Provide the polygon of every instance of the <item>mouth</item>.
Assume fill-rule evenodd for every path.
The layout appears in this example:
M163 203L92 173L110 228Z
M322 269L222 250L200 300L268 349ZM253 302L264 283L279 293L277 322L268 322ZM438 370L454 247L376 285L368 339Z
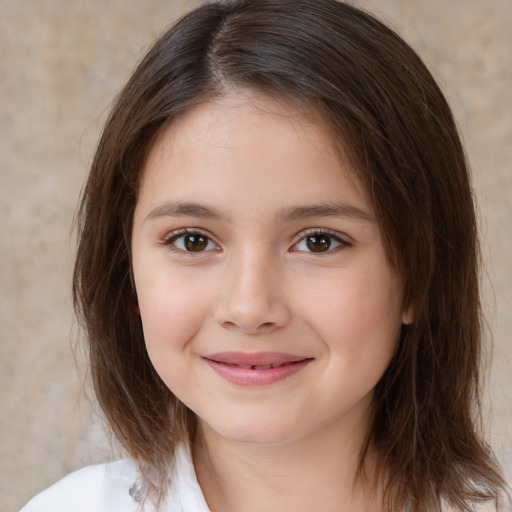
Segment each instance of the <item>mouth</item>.
M278 368L289 364L297 364L297 362L290 362L279 364L257 365L239 365L228 363L227 363L220 361L213 361L227 366L237 367L250 370L269 370L274 368Z
M289 354L269 352L252 353L225 352L223 353L212 354L203 357L204 361L220 376L224 379L232 383L245 386L261 386L271 384L286 379L299 372L314 360L312 358Z

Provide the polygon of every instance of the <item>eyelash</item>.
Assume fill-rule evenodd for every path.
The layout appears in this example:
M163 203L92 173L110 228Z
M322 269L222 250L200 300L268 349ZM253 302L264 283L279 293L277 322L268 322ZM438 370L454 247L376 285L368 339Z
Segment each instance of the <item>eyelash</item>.
M339 251L351 246L352 244L345 239L337 232L322 228L313 228L299 233L296 238L297 240L292 247L292 252L304 252L320 256ZM329 240L329 245L325 251L302 251L296 248L302 243L307 244L307 238L324 237ZM337 244L333 249L331 246L333 241Z
M180 253L193 254L197 254L199 255L205 252L208 252L214 249L207 249L208 245L213 244L216 250L219 250L219 246L213 241L211 236L207 233L197 229L192 229L184 228L171 233L164 239L163 243L168 246L174 251ZM177 247L176 243L180 238L184 238L187 236L192 237L194 236L199 237L203 237L206 241L206 248L202 250L198 251L190 251L183 248Z
M301 252L313 254L320 256L341 250L352 245L351 243L341 237L339 233L327 229L313 228L300 233L295 237L296 241L292 246L289 252ZM214 242L209 234L201 230L184 228L171 233L164 239L163 243L178 253L195 254L199 255L214 250L220 250L219 245ZM178 247L176 243L179 239L187 237L202 237L207 246L197 251L193 251ZM313 250L302 250L296 248L303 243L307 245L309 239L314 237L323 237L329 242L326 250L315 251ZM208 247L210 244L214 245L214 249ZM335 248L331 247L334 240Z

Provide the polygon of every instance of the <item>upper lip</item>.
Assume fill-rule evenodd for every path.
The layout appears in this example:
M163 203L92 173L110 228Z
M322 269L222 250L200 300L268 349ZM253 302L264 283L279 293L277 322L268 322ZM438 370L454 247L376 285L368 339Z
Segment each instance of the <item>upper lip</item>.
M244 366L266 366L270 365L275 366L279 366L288 363L293 363L313 358L298 355L276 352L257 352L253 353L237 352L230 351L211 354L203 356L206 359L212 361L231 365Z

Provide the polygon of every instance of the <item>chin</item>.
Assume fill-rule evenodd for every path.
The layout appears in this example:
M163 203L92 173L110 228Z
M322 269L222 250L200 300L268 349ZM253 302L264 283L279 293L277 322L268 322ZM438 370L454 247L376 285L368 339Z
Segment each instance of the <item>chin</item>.
M284 445L297 439L298 435L296 427L290 427L276 423L276 421L264 422L245 421L237 425L209 426L209 430L231 442L255 446L275 446Z

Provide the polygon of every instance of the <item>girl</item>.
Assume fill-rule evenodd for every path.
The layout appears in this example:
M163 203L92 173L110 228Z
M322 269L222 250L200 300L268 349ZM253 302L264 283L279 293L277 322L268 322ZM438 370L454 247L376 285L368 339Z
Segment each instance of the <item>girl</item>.
M450 110L440 90L419 58L396 34L365 12L335 0L238 0L204 5L184 18L155 44L120 94L100 140L81 205L74 287L76 308L88 333L92 374L98 400L130 459L75 472L30 502L23 511L183 511L187 512L422 511L510 510L499 469L478 432L480 333L477 244L474 209L465 158Z

